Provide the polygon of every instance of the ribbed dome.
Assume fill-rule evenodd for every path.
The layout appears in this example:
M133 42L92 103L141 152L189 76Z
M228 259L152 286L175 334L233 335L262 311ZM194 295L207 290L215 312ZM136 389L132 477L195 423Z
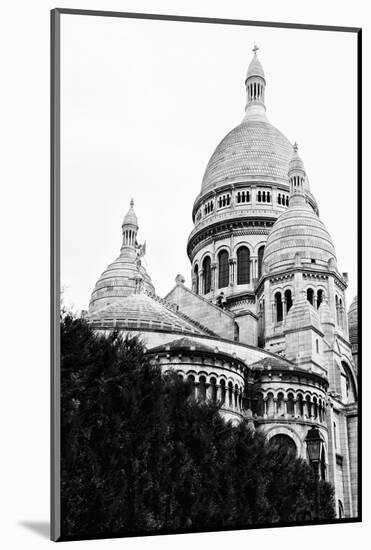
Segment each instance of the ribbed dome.
M172 331L194 335L203 334L200 330L189 321L170 309L170 305L167 306L164 301L141 292L132 294L128 296L116 298L113 302L89 313L88 320L92 323L97 324L102 328L114 326L131 330L150 329L158 331Z
M336 266L336 259L335 250L330 236L323 223L306 202L303 195L291 197L289 207L276 221L267 239L263 260L266 271L270 272L300 264L305 265L316 264L316 268L321 267L325 269Z
M122 249L120 256L111 264L107 268L101 275L96 284L92 294L89 306L89 313L93 312L115 302L119 299L130 295L134 293L138 285L138 281L142 277L143 281L142 285L144 290L154 293L155 290L150 277L143 266L141 265L139 270L136 264L137 255L134 249L126 247Z
M210 159L203 178L201 192L202 194L216 188L221 185L235 181L247 181L261 178L273 182L288 184L288 175L289 164L292 154L292 146L289 141L280 131L270 124L263 112L254 113L252 108L247 114L242 123L232 130L218 145Z

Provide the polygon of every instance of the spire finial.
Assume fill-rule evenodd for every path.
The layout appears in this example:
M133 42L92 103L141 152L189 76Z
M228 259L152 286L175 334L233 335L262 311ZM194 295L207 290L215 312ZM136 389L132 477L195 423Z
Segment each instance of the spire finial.
M130 201L130 206L132 209L134 205L134 201L133 197Z
M295 142L293 145L293 149L296 154L298 151L298 145L296 141Z
M252 50L254 52L255 56L256 54L259 49L259 48L256 43L257 42L254 42L254 46Z

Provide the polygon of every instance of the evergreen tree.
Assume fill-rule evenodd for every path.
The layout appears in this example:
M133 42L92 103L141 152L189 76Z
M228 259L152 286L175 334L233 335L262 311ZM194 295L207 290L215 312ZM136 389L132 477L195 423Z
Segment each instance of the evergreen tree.
M192 397L191 387L174 373L163 375L158 367L151 365L137 336L122 338L119 334L97 335L84 320L65 314L61 324L61 457L62 533L64 537L80 537L148 531L234 527L239 527L265 523L301 521L315 518L315 484L312 470L305 461L299 460L284 451L268 445L261 433L252 431L245 422L234 428L220 416L216 404L196 402ZM321 519L334 518L333 489L327 482L320 482Z

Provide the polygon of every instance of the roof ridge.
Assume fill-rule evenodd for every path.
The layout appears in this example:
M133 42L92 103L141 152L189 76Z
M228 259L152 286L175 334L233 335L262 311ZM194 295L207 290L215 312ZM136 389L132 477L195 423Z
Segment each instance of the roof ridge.
M185 285L181 285L183 289L184 289L191 294L195 296L205 302L210 306L226 315L232 319L234 319L234 314L230 313L230 312L223 309L222 309L212 302L211 302L199 294L198 294ZM167 296L173 291L171 291L165 296ZM176 285L174 288L179 285Z
M182 312L178 309L174 309L178 307L178 306L159 296L148 291L144 291L148 296L155 301L159 302L173 313L201 330L207 334L213 336L217 336L215 333L205 326L191 318Z

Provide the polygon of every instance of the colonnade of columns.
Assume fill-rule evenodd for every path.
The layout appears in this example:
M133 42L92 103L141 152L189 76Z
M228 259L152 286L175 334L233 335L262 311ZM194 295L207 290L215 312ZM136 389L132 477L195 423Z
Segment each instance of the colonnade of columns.
M262 394L253 400L253 409L256 414L265 418L282 418L287 419L300 417L307 420L316 421L321 423L325 422L325 408L324 401L315 399L302 398L282 396L281 398L269 394L263 397Z
M196 382L191 374L187 379L192 383L194 390L194 396L196 400L204 401L209 400L215 402L220 402L224 408L241 413L243 409L243 390L236 385L231 385L231 383L225 384L223 379L219 384L214 378L215 382L207 382L200 377L200 381Z

